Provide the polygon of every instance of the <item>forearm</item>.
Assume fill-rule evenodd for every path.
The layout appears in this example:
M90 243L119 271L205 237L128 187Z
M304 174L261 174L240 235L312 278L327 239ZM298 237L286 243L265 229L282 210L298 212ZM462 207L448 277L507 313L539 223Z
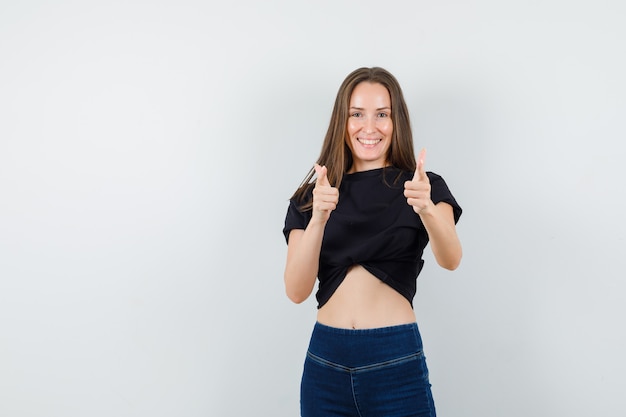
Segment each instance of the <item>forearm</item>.
M297 303L303 302L312 293L318 273L319 265L319 260L325 225L326 223L310 222L305 230L293 230L290 235L287 258L284 276L286 293L291 300Z
M432 251L438 264L444 268L451 270L456 269L460 263L462 255L462 247L455 228L451 206L445 203L439 203L431 208L420 213L420 217L428 233Z
M307 299L312 291L318 274L320 253L326 224L332 212L336 207L339 194L337 188L331 186L327 177L327 168L316 164L315 169L317 177L313 191L313 200L311 218L305 230L297 229L290 232L289 238L287 259L284 277L287 295L292 301L299 303Z

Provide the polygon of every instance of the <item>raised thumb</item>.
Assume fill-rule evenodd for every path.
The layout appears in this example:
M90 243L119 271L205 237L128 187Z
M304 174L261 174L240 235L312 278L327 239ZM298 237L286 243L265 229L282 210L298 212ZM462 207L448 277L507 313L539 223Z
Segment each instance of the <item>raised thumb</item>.
M315 170L317 177L316 184L318 184L324 186L330 186L330 184L327 177L327 170L326 166L320 166L319 164L315 164Z

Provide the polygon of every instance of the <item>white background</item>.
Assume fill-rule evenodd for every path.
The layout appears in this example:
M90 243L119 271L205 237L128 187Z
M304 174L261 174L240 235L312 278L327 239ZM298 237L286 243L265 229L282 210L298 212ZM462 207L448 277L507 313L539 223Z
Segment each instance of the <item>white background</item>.
M281 231L288 199L318 155L338 86L349 72L360 66L383 66L400 80L411 112L417 149L427 147L426 169L442 174L465 211L458 228L464 247L463 265L453 273L437 268L428 252L415 301L439 416L513 417L518 416L623 416L626 365L625 302L624 145L626 138L626 7L622 1L448 1L100 1L0 1L0 416L297 416L300 372L315 313L315 299L293 306L284 295L282 277L286 247Z

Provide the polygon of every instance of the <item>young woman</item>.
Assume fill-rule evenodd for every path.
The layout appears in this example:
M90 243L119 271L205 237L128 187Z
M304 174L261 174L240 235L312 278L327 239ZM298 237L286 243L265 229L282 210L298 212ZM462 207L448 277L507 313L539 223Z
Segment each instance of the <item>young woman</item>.
M462 251L455 227L462 211L440 176L424 170L425 151L420 152L416 162L408 112L401 89L395 77L383 68L358 68L344 80L337 94L328 130L317 163L291 198L284 229L288 247L284 280L288 297L297 304L308 298L319 278L317 322L314 327L305 363L301 386L301 413L302 417L321 416L436 416L421 339L412 305L416 290L416 279L423 266L422 253L428 242L439 265L453 271L460 263Z

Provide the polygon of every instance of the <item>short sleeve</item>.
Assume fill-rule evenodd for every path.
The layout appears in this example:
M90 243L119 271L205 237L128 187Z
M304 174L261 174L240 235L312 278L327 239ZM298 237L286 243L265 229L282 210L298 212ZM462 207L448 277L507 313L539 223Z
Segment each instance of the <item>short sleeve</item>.
M296 229L300 229L304 230L307 226L311 216L310 211L306 212L301 211L296 202L292 199L290 202L287 212L284 225L283 232L286 242L288 243L289 234L291 230Z
M431 185L431 198L434 204L441 202L448 203L453 209L454 219L455 223L457 223L462 213L462 209L459 205L454 197L450 191L446 183L442 177L438 175L431 172L427 172Z

